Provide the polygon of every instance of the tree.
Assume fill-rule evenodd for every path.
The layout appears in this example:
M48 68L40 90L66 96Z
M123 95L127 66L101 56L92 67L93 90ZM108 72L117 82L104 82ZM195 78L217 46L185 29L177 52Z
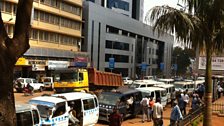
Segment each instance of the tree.
M19 57L23 55L29 48L29 32L31 27L30 26L31 13L33 0L19 0L17 10L15 27L13 39L9 38L3 23L2 16L1 12L0 15L0 76L0 126L16 126L16 120L15 107L13 89L13 71L15 64Z
M176 38L186 45L191 45L195 50L197 47L205 52L206 56L206 74L205 72L206 77L205 81L206 85L205 84L206 89L205 94L205 108L203 124L205 126L212 126L212 119L211 121L212 114L212 92L211 65L211 61L213 53L218 52L222 52L224 45L224 15L223 11L224 7L224 0L182 0L184 4L184 9L180 10L167 6L157 6L152 9L147 15L147 19L149 19L154 23L153 27L154 31L158 31L158 36L164 32L170 32L176 34Z
M195 51L193 49L185 48L183 49L179 47L175 47L172 54L172 64L177 64L178 67L177 71L177 75L184 75L185 77L188 68L191 63L191 59L194 59L195 57Z

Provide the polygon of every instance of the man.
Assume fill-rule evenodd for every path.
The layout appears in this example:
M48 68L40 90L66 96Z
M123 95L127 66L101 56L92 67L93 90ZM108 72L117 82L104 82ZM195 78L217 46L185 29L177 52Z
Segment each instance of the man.
M148 122L149 120L149 100L145 95L144 99L143 97L140 103L142 108L142 123L144 123L146 117Z
M180 110L179 106L177 105L177 101L174 101L173 104L174 106L172 110L171 109L170 122L170 126L177 126L178 125L178 121L183 119L183 117Z
M185 91L183 96L182 94L182 97L184 101L184 115L186 115L186 107L189 101L188 90L187 88L186 91Z
M157 97L156 102L153 107L153 116L154 126L163 126L163 119L162 121L163 117L163 106L162 106L160 98L158 98Z
M150 97L149 104L149 117L150 121L149 119L150 122L153 118L153 111L154 101L153 97Z
M77 114L73 107L74 107L75 103L73 102L71 102L70 105L69 118L69 120L72 124L72 126L77 126L79 124L79 120L75 117L78 116L75 114Z
M122 121L122 117L121 114L120 114L118 109L116 108L118 107L114 107L113 111L114 112L110 114L109 119L109 126L121 126Z

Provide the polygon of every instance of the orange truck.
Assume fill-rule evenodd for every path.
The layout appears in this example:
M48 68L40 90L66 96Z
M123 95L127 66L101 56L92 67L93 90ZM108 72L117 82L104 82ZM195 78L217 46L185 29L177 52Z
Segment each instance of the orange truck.
M54 73L55 77L54 88L57 93L67 92L80 91L95 91L100 89L107 90L108 90L119 87L119 86L123 86L123 82L121 74L106 72L99 71L94 68L85 68L87 69L79 68L67 68L69 69L60 70L56 70Z

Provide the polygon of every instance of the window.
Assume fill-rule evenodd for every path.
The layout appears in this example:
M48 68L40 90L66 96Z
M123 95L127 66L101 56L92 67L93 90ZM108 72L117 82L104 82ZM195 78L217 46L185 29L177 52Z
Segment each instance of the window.
M129 63L129 56L123 55L116 55L112 54L114 55L110 54L105 54L105 62L109 62L109 58L113 57L115 60L115 62L128 63Z
M18 126L31 126L29 125L33 123L32 120L32 116L30 111L26 111L28 112L16 113L17 123Z
M144 84L140 86L141 88L146 87L146 84L145 86Z
M62 115L66 112L65 102L61 102L63 103L58 103L56 106L56 108L55 112L54 112L52 117L54 118L55 117Z
M79 81L83 81L83 73L79 73Z
M12 8L11 3L5 2L5 12L11 13L12 12L11 8L11 6Z
M1 11L4 11L4 2L2 1L0 1L0 7Z
M37 111L38 110L32 110L34 122L34 124L39 124L39 115Z
M34 20L38 20L39 15L38 14L38 10L35 9L34 12Z
M96 108L98 105L98 101L95 97L94 99Z
M84 108L84 110L88 110L93 109L95 108L94 104L94 100L92 99L85 99L87 100L83 100Z

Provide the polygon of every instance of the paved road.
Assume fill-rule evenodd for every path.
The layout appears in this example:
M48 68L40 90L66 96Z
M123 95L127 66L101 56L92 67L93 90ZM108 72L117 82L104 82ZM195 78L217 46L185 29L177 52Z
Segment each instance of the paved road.
M16 102L17 103L21 103L19 104L26 103L27 103L29 99L31 99L33 97L42 96L40 95L47 94L53 94L53 92L51 91L45 91L41 92L38 92L33 94L33 96L24 96L24 94L22 93L14 93L15 98ZM143 116L139 115L136 118L130 119L125 120L122 124L122 126L153 126L153 124L152 122L148 122L142 123L141 121L141 117ZM168 126L169 124L169 120L171 108L169 104L168 107L167 105L164 111L164 126ZM218 117L215 115L213 115L212 119L214 126L223 126L224 124L224 117ZM98 126L107 126L108 124L101 122L99 122L99 123L95 125ZM216 102L224 102L224 95L222 98L217 100ZM202 126L202 122L201 124L198 125ZM189 107L186 109L189 110Z

